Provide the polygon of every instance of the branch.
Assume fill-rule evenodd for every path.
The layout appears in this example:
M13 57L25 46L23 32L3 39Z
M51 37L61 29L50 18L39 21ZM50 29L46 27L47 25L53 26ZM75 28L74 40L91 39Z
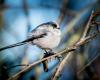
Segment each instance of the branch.
M78 76L82 71L83 71L87 68L86 67L90 66L94 60L95 61L100 55L100 53L98 53L92 60L80 69L77 73Z
M29 66L29 64L22 64L18 65L15 65L8 68L4 66L6 70L11 69L17 67L24 66L26 66L24 67Z
M83 35L81 39L85 38L90 27L91 21L93 17L94 12L93 10L88 21L84 31Z
M42 59L35 62L34 62L28 66L24 68L24 69L17 73L13 76L8 79L9 80L14 80L19 77L26 72L30 70L36 65L42 62L43 61L53 58L59 55L65 54L72 51L76 50L77 48L78 47L84 44L85 44L96 37L96 36L100 34L100 33L95 33L97 34L94 34L90 36L85 38L84 40L80 41L79 42L79 43L74 46L72 46L68 48L66 48L60 52L48 57Z
M83 33L83 35L81 39L80 38L79 43L78 41L75 45L76 48L88 42L93 39L99 34L100 34L100 32L98 31L95 33L86 37L87 34L91 24L91 22L95 16L93 10L91 14L91 15L87 24ZM62 70L65 65L66 61L69 57L70 56L66 56L62 62L61 62L59 67L58 68L58 69L55 74L53 80L57 80L57 79L59 76Z
M65 65L66 61L70 60L69 59L70 57L71 59L71 57L73 53L74 52L71 52L67 55L66 56L60 64L57 71L56 72L54 78L51 80L57 80L58 79L60 74L61 74L61 72Z
M68 2L68 0L62 0L62 6L60 10L60 15L59 15L57 20L55 21L60 25L64 18L66 14L66 13L67 8L66 10L67 6L66 6Z
M98 35L100 35L100 33L96 33L92 35L87 37L82 40L81 40L77 43L75 44L76 50L77 48L78 47L82 45L85 44L96 37ZM63 68L67 60L67 58L68 60L71 54L69 54L69 56L68 54L60 64L60 66L59 66L57 71L56 72L54 77L53 80L57 80L57 79Z
M96 18L100 15L100 12L94 13L94 11L92 11L92 12L86 26L82 37L81 39L85 38L87 34L90 27L91 23L94 24L100 25L100 22L95 22Z
M69 47L71 48L66 48L62 51L58 53L56 53L56 54L42 59L35 62L34 62L19 72L7 80L14 80L20 76L22 74L33 68L34 66L48 59L50 59L59 55L73 51L77 48L73 47Z

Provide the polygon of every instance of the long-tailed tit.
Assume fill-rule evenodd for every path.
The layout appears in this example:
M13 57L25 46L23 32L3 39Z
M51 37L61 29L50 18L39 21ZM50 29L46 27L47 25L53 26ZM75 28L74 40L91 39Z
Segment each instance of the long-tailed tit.
M53 48L57 47L61 39L61 33L60 28L56 23L52 22L49 22L41 24L38 26L33 30L32 31L30 35L28 36L31 36L27 39L21 42L14 44L1 48L0 47L0 51L10 48L18 46L23 45L27 43L31 43L32 45L36 45L41 48L45 50L51 50Z
M49 22L41 24L34 29L33 31L32 29L31 35L30 33L29 38L21 42L14 44L1 48L0 47L0 51L10 48L18 46L23 45L27 43L31 43L32 45L36 45L46 51L46 54L45 54L43 58L47 57L51 55L50 52L47 52L49 50L53 50L51 49L57 47L60 42L61 38L61 33L60 28L56 23L52 22ZM43 63L44 71L46 71L47 73L48 69L48 64L47 63L48 61L47 60L42 62ZM47 54L48 53L50 54Z

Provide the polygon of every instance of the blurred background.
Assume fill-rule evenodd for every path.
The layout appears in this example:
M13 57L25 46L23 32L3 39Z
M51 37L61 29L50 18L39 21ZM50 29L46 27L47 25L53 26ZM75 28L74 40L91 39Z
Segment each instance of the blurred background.
M60 25L62 33L62 39L58 47L53 50L56 52L58 52L67 47L72 45L78 41L82 35L83 31L88 20L92 10L96 12L100 11L100 0L0 0L0 48L11 44L25 40L28 36L31 31L37 26L42 23L49 22L47 21L52 21L56 22ZM100 80L100 56L99 56L83 71L78 75L76 75L77 71L79 71L82 67L93 59L94 59L97 54L100 54L100 36L99 36L93 40L85 45L80 47L75 53L71 60L68 61L61 74L62 74L59 79L62 80L76 80L74 79L81 80ZM30 64L42 58L43 56L44 51L40 49L36 46L33 46L29 44L26 44L26 45L10 49L5 50L1 52L0 53L0 80L6 80L21 70L25 66L20 66L12 68L9 68L16 65L29 64ZM31 70L26 73L22 76L17 79L20 80L51 80L48 78L50 78L55 68L59 61L55 59L53 59L49 61L49 71L44 73L43 69L42 64L37 65ZM90 34L95 31L95 27L93 27L90 32ZM100 21L100 17L96 20Z

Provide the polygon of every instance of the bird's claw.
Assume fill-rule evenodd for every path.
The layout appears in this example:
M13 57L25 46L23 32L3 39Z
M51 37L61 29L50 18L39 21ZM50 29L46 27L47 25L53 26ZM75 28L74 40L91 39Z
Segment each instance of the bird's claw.
M55 54L57 54L51 50L48 52L44 53L44 56L47 57L51 56ZM57 60L60 61L62 60L62 56L60 54L59 56L55 56L55 59L59 59Z
M55 56L55 59L59 59L57 60L60 61L62 60L62 56Z

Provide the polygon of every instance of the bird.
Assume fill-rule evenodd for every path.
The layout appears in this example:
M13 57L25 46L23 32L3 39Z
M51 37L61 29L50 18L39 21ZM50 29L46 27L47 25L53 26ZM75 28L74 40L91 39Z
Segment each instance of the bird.
M61 32L60 27L56 22L50 21L48 22L46 22L39 25L34 29L30 32L28 39L25 40L11 45L1 48L0 47L0 51L1 51L11 48L19 46L26 44L29 44L27 43L34 45L35 45L44 50L46 52L44 53L48 53L45 55L44 54L44 58L46 56L47 58L48 55L47 54L49 54L50 51L52 51L52 49L57 47L59 44L61 40ZM48 71L48 69L45 69L45 71Z
M29 35L29 38L25 40L11 45L1 48L0 47L0 51L4 51L3 50L15 47L20 46L25 44L30 43L33 45L36 45L40 48L46 51L47 50L51 50L53 48L57 47L59 45L61 38L61 32L60 28L58 24L54 22L47 22L42 24L41 24L34 29L33 29Z

